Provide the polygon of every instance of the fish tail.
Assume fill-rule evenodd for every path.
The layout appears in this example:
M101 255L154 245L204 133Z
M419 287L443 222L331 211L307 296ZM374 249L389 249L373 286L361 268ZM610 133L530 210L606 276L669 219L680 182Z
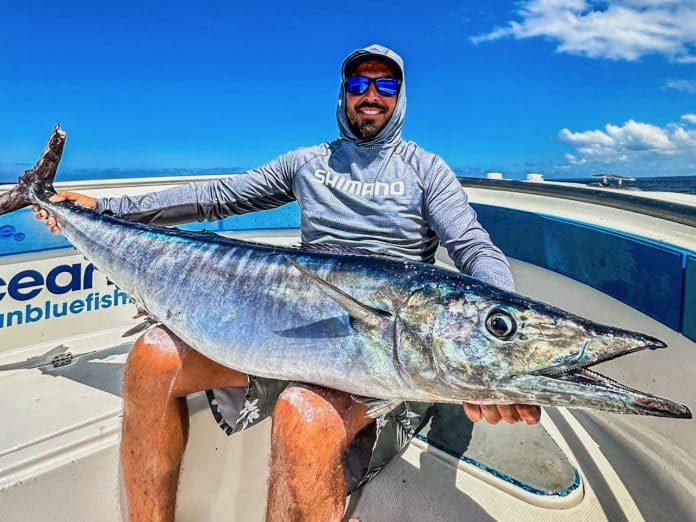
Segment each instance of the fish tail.
M33 203L32 195L47 195L55 193L53 183L62 154L66 138L66 133L60 129L60 125L56 125L45 148L34 167L26 171L19 179L17 184L10 191L0 195L0 215L6 214L13 211L28 206Z

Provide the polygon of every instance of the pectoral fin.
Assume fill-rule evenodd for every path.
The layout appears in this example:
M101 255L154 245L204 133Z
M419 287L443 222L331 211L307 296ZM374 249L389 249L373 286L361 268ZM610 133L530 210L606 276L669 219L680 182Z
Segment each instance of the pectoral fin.
M357 402L369 406L366 415L372 418L377 418L387 414L400 405L404 401L398 400L388 400L365 397L355 395L351 395L352 399Z
M387 311L365 305L340 289L320 277L291 258L286 256L286 259L304 275L319 286L322 290L347 312L350 317L357 319L365 323L377 326L384 320L392 318L392 314Z
M154 325L161 323L153 318L148 316L145 320L137 324L122 334L121 337L124 338L129 337L147 330ZM134 318L140 317L138 314Z

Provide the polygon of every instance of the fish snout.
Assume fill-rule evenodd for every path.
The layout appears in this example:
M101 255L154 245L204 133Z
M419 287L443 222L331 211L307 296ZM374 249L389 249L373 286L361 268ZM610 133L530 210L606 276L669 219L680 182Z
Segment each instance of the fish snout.
M623 355L646 349L654 350L666 348L667 344L659 339L646 334L621 329L608 328L606 332L601 332L597 335L589 340L591 345L596 345L596 353L593 355L601 360L611 359Z
M645 343L645 347L652 350L667 348L669 346L664 342L651 336L643 335L643 342Z

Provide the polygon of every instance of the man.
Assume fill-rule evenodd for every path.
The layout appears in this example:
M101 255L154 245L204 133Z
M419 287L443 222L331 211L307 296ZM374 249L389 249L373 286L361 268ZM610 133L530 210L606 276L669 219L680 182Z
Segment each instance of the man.
M512 291L513 283L507 262L480 225L454 175L442 159L401 138L406 101L403 60L391 50L375 45L353 52L343 63L337 115L341 139L291 152L258 169L223 180L188 185L138 197L94 199L74 193L62 193L54 197L134 220L158 224L173 224L206 219L211 220L255 210L272 208L297 199L302 211L302 241L364 248L433 263L439 239L461 271ZM272 459L267 516L268 520L341 520L347 495L375 475L410 439L427 420L428 404L405 403L376 422L365 415L367 407L352 400L349 394L317 387L256 378L216 364L189 347L164 328L153 328L136 342L125 369L123 393L124 405L121 459L130 515L133 520L173 520L179 467L187 438L188 417L185 395L207 389L212 412L221 428L231 435L272 414ZM464 404L465 413L472 420L538 423L541 410L532 406L483 406ZM39 209L34 210L53 232L59 232L54 219Z

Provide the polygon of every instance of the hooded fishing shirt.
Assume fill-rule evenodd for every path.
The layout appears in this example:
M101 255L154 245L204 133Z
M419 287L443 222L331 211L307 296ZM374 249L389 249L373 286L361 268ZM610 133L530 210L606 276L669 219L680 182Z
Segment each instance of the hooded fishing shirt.
M301 238L304 243L324 243L366 249L433 264L438 243L444 246L460 271L507 290L514 290L514 285L507 261L478 222L477 217L454 173L442 159L401 137L406 105L406 86L403 61L398 54L382 46L375 45L355 51L344 61L337 110L340 138L334 141L291 151L263 166L220 180L190 183L163 191L135 197L102 198L97 201L97 210L137 221L162 225L174 225L193 221L216 220L235 214L274 208L296 200L301 210ZM356 58L369 55L384 57L401 69L402 83L394 113L385 127L371 140L363 140L352 132L345 111L346 98L343 80L347 64Z

